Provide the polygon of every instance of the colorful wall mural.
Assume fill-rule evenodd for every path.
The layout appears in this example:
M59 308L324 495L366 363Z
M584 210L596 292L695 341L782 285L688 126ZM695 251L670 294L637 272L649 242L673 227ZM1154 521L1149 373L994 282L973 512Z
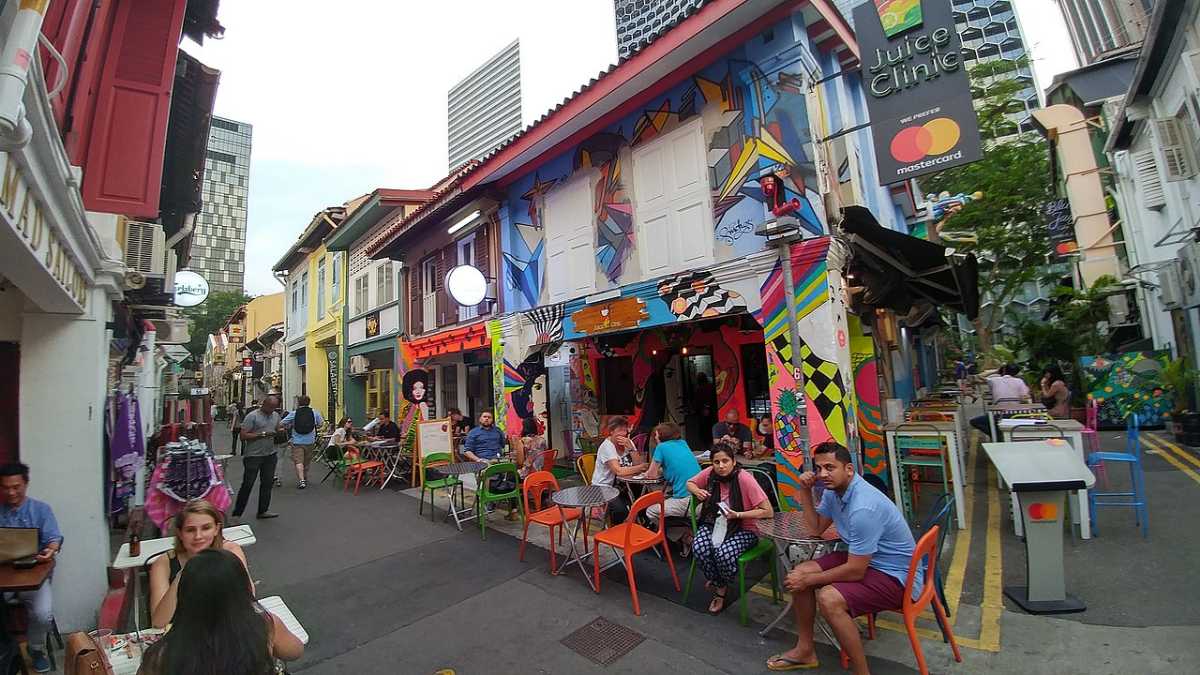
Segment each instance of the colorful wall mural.
M847 321L850 338L849 342L853 377L854 410L863 453L863 472L876 474L889 486L889 481L885 440L883 432L883 416L879 378L879 370L872 337L864 334L862 324L857 316L849 315Z
M1163 414L1171 411L1174 403L1172 394L1163 389L1161 371L1171 360L1170 351L1160 350L1080 357L1081 377L1087 398L1099 401L1099 426L1103 429L1120 429L1125 427L1125 420L1130 413L1138 413L1142 427L1154 427L1164 425Z
M630 182L630 148L658 137L699 116L706 141L717 263L764 250L766 241L753 232L768 216L758 178L771 173L784 179L787 200L798 199L802 206L798 216L804 228L813 236L828 232L817 182L816 159L808 112L809 104L800 51L808 49L805 31L796 32L791 21L782 21L774 29L775 38L766 44L760 36L741 46L638 111L563 154L541 164L509 186L501 216L506 308L512 311L528 310L546 301L545 248L541 206L546 193L581 169L595 172L595 189L592 200L596 250L595 255L598 291L645 279L633 254L637 245Z

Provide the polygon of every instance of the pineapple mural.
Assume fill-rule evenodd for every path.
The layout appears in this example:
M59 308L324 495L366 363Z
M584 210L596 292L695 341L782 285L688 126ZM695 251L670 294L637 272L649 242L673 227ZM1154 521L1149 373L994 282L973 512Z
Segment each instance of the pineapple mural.
M780 392L776 402L777 413L774 420L775 433L778 444L777 449L782 452L789 453L799 453L803 450L802 445L801 426L805 424L805 417L801 410L801 401L795 389L785 389Z

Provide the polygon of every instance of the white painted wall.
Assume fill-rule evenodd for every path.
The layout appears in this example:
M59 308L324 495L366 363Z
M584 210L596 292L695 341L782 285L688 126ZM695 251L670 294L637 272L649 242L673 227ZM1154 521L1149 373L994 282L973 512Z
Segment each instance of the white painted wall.
M107 472L103 464L102 439L107 360L106 320L110 305L103 291L92 289L86 313L80 317L29 312L22 317L19 415L22 422L20 432L21 458L31 468L30 496L51 504L66 540L54 575L54 612L61 631L88 630L96 625L97 614L107 587L106 570L111 553L103 504Z

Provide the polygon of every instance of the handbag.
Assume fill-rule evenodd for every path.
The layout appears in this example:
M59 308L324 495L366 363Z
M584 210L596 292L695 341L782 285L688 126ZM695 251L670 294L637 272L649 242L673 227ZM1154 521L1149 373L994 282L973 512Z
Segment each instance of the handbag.
M67 636L65 647L65 675L113 675L113 672L106 659L93 639L84 632L76 632Z

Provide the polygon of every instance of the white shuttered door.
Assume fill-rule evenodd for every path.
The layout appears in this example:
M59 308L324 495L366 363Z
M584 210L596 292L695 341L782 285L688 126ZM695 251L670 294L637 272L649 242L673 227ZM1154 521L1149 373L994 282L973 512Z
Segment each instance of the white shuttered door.
M583 173L557 187L546 196L544 213L546 230L547 280L551 302L559 302L590 293L595 290L596 265L594 257L595 241L591 203L591 182L589 173Z
M633 150L633 167L638 249L643 269L648 278L712 264L714 240L707 169L700 121L696 120Z

